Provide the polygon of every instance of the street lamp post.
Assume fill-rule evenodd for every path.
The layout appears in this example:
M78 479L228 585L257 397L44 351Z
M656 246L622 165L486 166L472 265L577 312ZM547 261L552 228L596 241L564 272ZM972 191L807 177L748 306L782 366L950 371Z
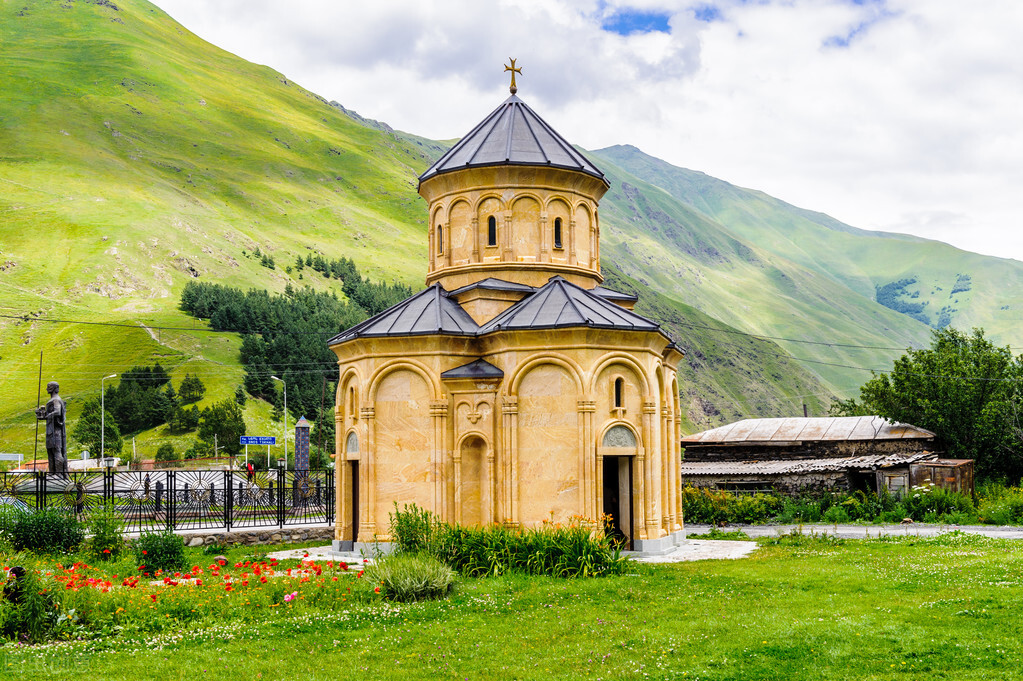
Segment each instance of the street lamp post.
M287 458L288 454L287 443L287 413L288 415L287 406L287 391L286 382L277 376L271 375L271 379L279 381L283 384L284 390L284 440L285 468L287 465Z
M104 384L105 380L113 378L117 376L117 373L101 378L101 450L100 465L105 457L105 391Z

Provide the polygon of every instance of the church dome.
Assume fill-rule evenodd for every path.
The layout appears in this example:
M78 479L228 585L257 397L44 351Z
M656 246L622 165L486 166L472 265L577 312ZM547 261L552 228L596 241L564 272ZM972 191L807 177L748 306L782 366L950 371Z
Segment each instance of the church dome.
M460 289L488 278L536 288L542 286L554 275L588 289L601 283L598 202L611 185L602 172L515 94L514 74L510 96L420 176L418 192L429 203L429 265L426 284L440 283L447 291Z
M517 96L513 94L419 177L420 183L436 175L469 168L502 165L547 166L582 172L603 180L606 186L610 186L601 171L579 152Z

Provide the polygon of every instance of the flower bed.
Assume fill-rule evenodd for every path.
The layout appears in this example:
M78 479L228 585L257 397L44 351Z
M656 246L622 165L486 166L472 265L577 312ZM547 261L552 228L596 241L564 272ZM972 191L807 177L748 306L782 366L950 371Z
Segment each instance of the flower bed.
M9 640L33 643L50 639L65 640L93 638L110 635L145 635L227 621L256 622L280 616L340 610L354 603L380 599L378 584L366 584L362 566L351 566L341 561L280 561L258 556L213 559L193 551L188 556L193 561L189 569L173 572L158 570L152 572L128 559L99 565L63 557L51 558L22 554L4 554L5 580L0 584L6 596L0 602L0 631ZM25 569L21 578L13 577L8 567L17 564Z

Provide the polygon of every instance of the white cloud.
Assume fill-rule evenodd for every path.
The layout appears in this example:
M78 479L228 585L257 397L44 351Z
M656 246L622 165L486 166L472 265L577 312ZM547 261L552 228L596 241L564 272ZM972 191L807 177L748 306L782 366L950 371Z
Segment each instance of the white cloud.
M394 1L361 4L308 0L281 3L262 0L165 0L161 6L191 30L246 59L270 65L318 94L399 128L438 139L461 136L505 97L507 82L501 65L514 56L523 68L518 93L573 142L592 148L628 142L664 159L832 215L855 226L913 233L951 242L966 249L1023 259L1023 229L1019 231L1015 197L1023 181L1023 134L1018 117L1023 108L1023 53L1015 47L1023 20L1023 2L997 0L971 6L954 0L880 0L861 4L842 0L793 0L751 3L733 0L716 3L717 21L697 21L694 10L710 3L648 0L630 2L526 0L500 2ZM624 7L668 14L671 31L623 36L600 30L601 20Z

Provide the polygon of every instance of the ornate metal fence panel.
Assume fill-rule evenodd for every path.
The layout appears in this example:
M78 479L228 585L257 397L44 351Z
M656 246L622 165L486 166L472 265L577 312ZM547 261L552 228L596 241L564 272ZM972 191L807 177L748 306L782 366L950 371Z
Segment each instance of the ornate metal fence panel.
M280 526L280 470L267 472L256 472L251 477L246 474L234 474L232 481L232 506L231 523L233 527L253 527Z
M328 510L333 511L332 496L328 491L328 487L332 489L332 480L327 471L283 471L283 478L285 497L283 524L307 524L328 522Z
M111 473L108 479L111 501L114 507L123 518L126 532L160 531L168 527L169 499L167 473L163 471L128 471Z
M231 473L226 471L169 471L169 475L173 514L172 519L173 527L177 529L204 529L227 528L229 524L227 507L228 497L227 489Z
M7 508L26 510L37 508L38 493L37 478L35 473L20 473L2 472L0 476L0 506Z
M37 473L0 473L0 506L25 510L53 508L83 516L109 502L123 519L126 532L246 528L251 527L282 527L286 525L331 523L334 519L333 471L265 471L252 474L237 471L156 470L152 471L92 471L63 474Z
M104 482L105 473L101 471L90 471L86 472L70 472L65 475L45 475L37 480L39 492L37 508L54 508L83 516L103 505L106 499L106 490Z

